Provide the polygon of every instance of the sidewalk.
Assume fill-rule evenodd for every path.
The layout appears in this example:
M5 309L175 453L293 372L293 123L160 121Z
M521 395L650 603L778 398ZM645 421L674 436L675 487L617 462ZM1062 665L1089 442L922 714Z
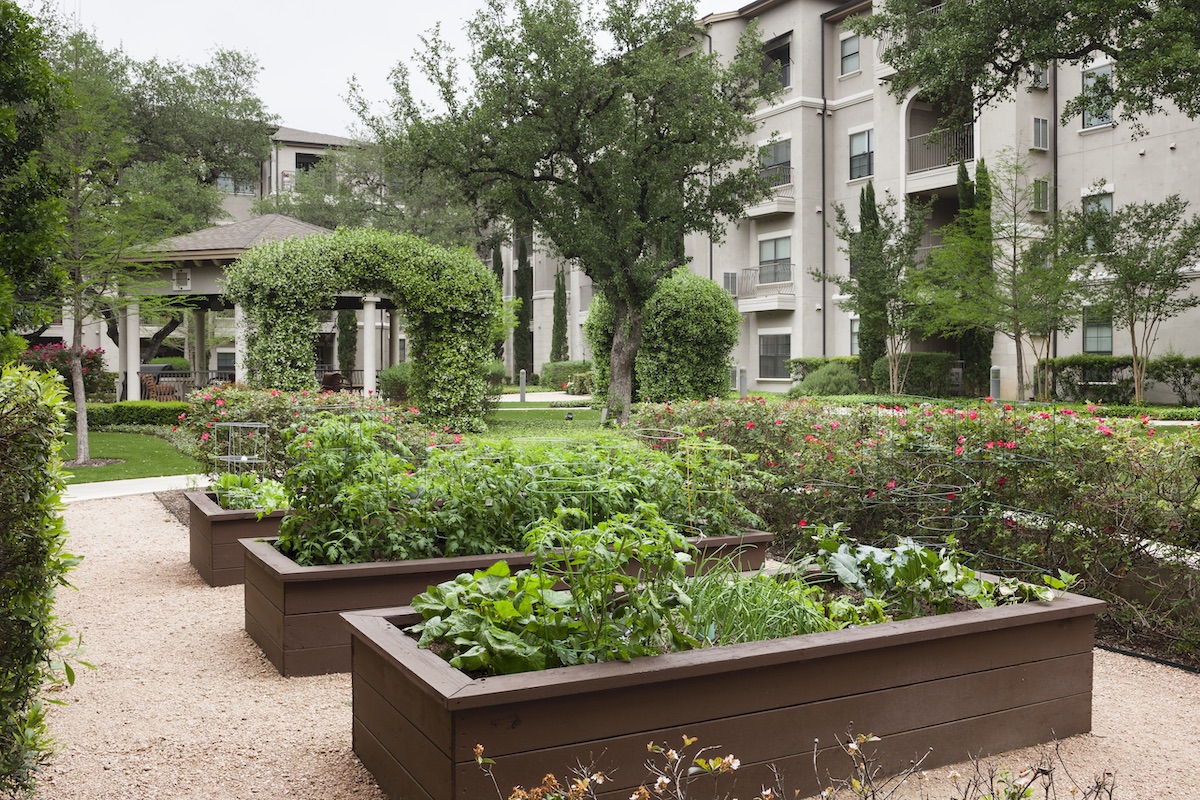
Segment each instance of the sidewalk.
M181 489L188 489L209 484L207 476L196 474L191 474L75 484L67 486L63 499L67 504L88 500L128 496Z
M525 402L542 402L565 401L577 402L581 405L586 405L590 403L591 395L573 395L560 391L531 391L527 389L525 396ZM500 395L500 403L511 403L520 402L520 393Z

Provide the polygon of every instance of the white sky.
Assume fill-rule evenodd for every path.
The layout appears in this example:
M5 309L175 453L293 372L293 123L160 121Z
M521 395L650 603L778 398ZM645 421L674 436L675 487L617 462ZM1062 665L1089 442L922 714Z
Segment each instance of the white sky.
M461 54L465 40L463 25L483 5L485 0L350 0L344 4L306 0L206 0L195 2L137 0L48 0L68 17L77 17L109 48L120 46L132 57L141 61L154 57L201 64L216 47L253 52L262 67L257 91L267 107L285 126L327 134L348 135L356 121L344 101L349 79L355 75L372 103L382 103L392 96L387 76L397 61L408 61L420 45L418 36L440 21L444 34ZM699 15L736 9L748 0L697 0ZM17 0L28 11L35 12L40 0Z

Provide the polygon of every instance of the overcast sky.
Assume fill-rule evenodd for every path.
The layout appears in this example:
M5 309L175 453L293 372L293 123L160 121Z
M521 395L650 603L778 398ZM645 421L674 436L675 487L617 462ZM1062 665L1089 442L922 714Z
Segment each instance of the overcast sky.
M76 16L108 47L120 46L132 57L141 61L152 57L196 63L204 62L216 47L253 52L262 67L258 90L268 109L286 126L328 134L348 135L355 121L344 100L349 79L356 75L370 101L381 104L392 95L386 77L398 61L407 61L419 44L418 36L440 21L445 35L461 50L464 23L484 4L484 0L349 0L343 3L302 0L206 0L195 2L137 0L49 0L68 16ZM745 4L746 0L698 0L699 15L731 10ZM21 7L33 11L41 0L18 0Z

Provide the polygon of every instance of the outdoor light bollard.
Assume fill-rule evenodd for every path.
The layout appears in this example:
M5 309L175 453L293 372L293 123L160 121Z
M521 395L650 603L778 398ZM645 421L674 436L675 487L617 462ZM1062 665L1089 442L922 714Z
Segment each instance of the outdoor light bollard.
M747 369L741 366L738 370L738 381L739 395L745 398L748 394L748 382Z
M1001 385L1001 368L998 366L992 366L990 372L990 396L997 399L1000 395Z
M525 369L521 369L519 375L520 399L521 404L525 402L526 388L526 381L527 377Z

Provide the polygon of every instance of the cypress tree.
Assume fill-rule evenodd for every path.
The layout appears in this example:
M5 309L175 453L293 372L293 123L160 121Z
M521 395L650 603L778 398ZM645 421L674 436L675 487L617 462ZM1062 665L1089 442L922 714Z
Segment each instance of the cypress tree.
M564 361L568 359L567 322L567 303L565 274L561 267L556 274L553 301L553 319L550 360L552 362Z
M518 324L513 333L514 378L518 376L521 369L525 369L531 380L534 370L533 334L531 329L533 306L533 271L528 255L525 235L519 235L517 242L517 265L515 285L515 293L521 304L517 314Z

